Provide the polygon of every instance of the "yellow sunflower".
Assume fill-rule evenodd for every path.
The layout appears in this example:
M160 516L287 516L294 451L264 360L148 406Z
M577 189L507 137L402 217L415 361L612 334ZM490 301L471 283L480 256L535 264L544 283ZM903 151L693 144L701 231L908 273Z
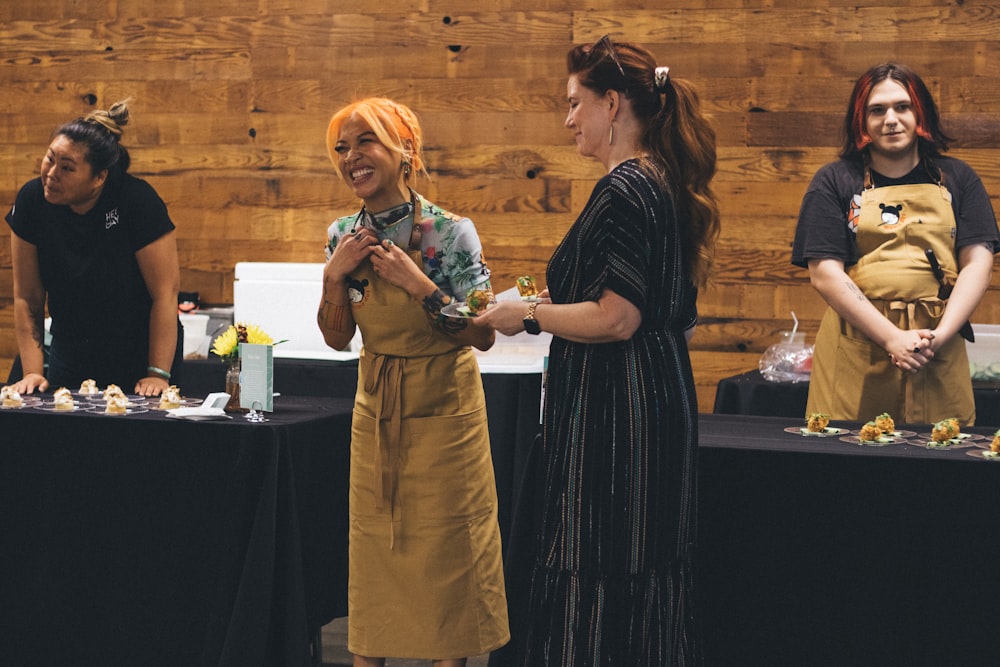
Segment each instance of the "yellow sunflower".
M247 336L247 342L253 344L275 345L273 338L264 331L258 325L242 323L238 323L231 326L225 331L214 339L212 346L212 353L224 360L232 360L238 356L239 348L239 326L245 328Z

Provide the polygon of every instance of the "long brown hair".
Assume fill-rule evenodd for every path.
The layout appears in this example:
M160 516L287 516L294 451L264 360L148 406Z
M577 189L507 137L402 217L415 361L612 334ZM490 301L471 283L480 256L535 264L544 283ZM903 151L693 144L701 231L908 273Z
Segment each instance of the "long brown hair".
M710 279L714 262L715 246L720 230L720 218L717 200L710 184L716 170L715 130L701 112L698 95L689 81L670 77L661 69L658 82L656 57L641 45L613 42L602 37L596 44L575 46L567 55L568 73L576 76L580 84L600 95L614 89L629 99L636 117L645 128L641 141L648 158L642 161L645 170L676 196L678 211L687 216L681 231L688 271L695 285L704 286Z

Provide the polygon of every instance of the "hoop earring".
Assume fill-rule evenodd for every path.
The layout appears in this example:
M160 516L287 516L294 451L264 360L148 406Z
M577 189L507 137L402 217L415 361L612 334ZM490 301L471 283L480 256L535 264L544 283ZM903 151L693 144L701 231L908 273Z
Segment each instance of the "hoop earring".
M610 126L609 141L609 145L613 145L614 133L614 127L613 122Z

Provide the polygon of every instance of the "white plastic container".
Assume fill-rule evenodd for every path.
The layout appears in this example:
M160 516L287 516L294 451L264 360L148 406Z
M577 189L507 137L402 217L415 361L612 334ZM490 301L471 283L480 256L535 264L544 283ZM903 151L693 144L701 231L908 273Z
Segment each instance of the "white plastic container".
M1000 382L1000 325L994 324L978 324L972 323L975 340L974 344L966 341L966 348L970 366L970 373L974 381Z
M288 263L242 262L235 265L233 321L257 325L276 341L286 341L274 347L274 358L325 359L344 360L358 357L360 338L346 351L333 350L326 344L315 319L322 295L323 263Z
M185 359L197 359L206 358L211 342L210 338L207 334L207 328L210 318L208 314L192 313L179 314L179 318L183 327L184 336L183 341L183 354Z

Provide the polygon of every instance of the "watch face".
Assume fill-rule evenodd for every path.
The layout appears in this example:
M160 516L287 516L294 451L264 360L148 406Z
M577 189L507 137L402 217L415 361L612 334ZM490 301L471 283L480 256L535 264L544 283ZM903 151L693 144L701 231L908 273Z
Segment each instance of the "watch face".
M533 319L523 319L525 331L529 334L536 335L541 333L540 325L537 320Z

